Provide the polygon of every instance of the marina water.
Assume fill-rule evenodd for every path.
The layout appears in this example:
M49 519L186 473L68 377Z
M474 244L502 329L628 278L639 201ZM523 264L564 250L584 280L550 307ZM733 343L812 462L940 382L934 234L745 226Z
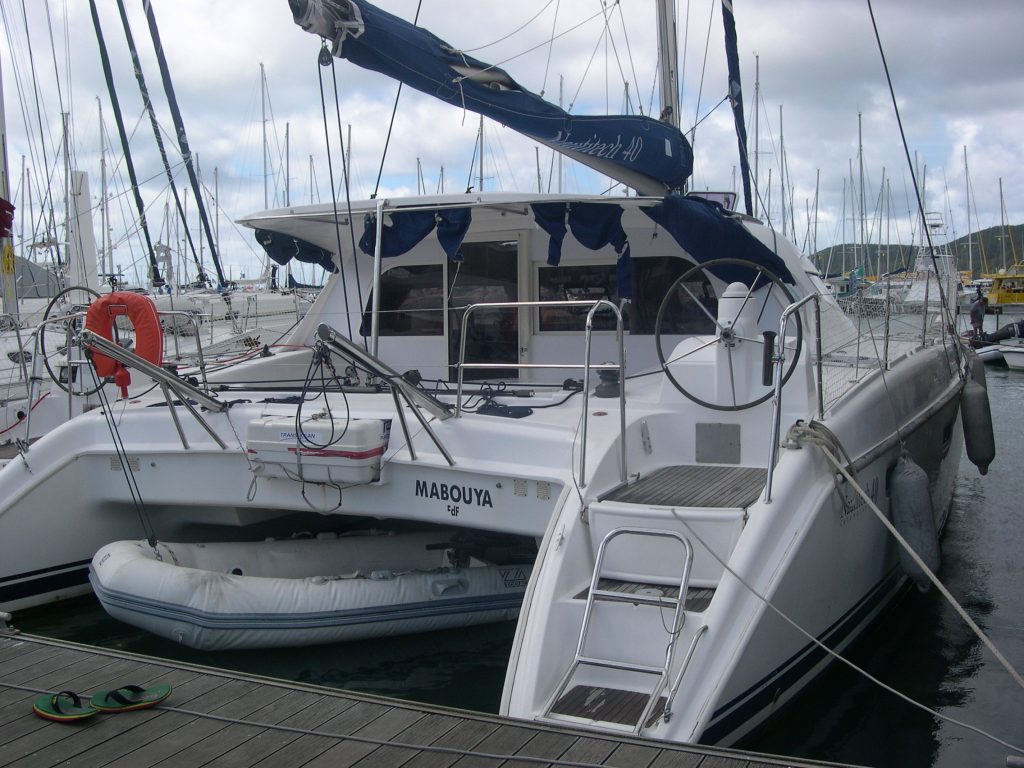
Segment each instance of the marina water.
M298 649L198 652L146 634L107 617L94 599L84 599L15 615L15 625L23 631L100 646L345 689L488 712L497 711L515 625L510 623L419 635ZM943 544L942 580L1018 671L1024 666L1024 533L1021 514L1024 495L1024 372L989 366L988 384L996 436L997 456L985 478L964 457ZM840 664L833 664L801 697L740 746L758 751L873 766L913 768L1005 765L1009 750L961 727L941 721L903 701ZM978 727L1018 746L1024 745L1023 692L934 588L926 594L907 591L847 653L851 661L892 687L925 706Z

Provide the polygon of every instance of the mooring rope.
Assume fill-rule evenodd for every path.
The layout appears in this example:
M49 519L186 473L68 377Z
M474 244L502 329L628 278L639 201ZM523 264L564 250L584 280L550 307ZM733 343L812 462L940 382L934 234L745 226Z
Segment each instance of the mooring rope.
M116 456L121 465L122 471L138 517L149 545L155 548L158 539L154 528L146 510L142 495L133 471L119 430L112 411L112 407L104 387L100 387L99 392L99 397L101 401L101 407L114 447Z
M839 661L871 682L902 700L934 717L966 729L1018 753L1024 754L1024 748L1004 740L978 727L933 709L919 702L884 682L828 646L777 607L774 603L734 570L673 507L672 513L676 520L683 524L696 541L708 551L717 563L756 598L814 645L834 659ZM816 435L809 434L817 428L808 428L807 432L799 436L802 441L819 448L824 456L840 473L925 573L968 625L1007 670L1015 681L1024 689L1024 680L965 611L895 528L851 474L832 452L834 448L845 455L844 451L833 434L827 430Z
M818 445L826 458L843 476L853 487L876 516L910 556L973 632L985 645L1018 685L1024 690L1024 679L959 603L894 526L892 522L882 512L834 455L823 445Z

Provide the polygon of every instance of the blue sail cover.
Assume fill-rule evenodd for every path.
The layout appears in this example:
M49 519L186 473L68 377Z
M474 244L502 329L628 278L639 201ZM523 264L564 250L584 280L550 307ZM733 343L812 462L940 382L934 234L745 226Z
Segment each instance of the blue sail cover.
M425 29L419 28L362 0L288 0L296 23L308 32L333 40L333 53L363 68L377 71L450 104L482 114L637 190L641 194L659 196L682 187L692 171L693 157L691 147L677 128L646 116L582 116L572 115L519 86L507 73L460 52Z
M628 239L621 222L623 211L621 206L598 203L572 202L531 203L536 223L550 236L547 263L556 267L560 262L562 246L568 228L579 243L590 250L599 250L608 245L612 245L618 256L616 267L617 291L619 297L628 298L632 297L632 268Z
M718 259L729 258L747 260L765 268L786 283L795 284L794 278L783 259L757 239L734 218L727 215L725 210L719 203L698 197L686 197L679 195L669 195L660 203L642 208L645 214L670 233L679 245L699 264ZM712 269L716 277L727 282L740 282L750 285L755 275L754 270L738 265L720 265Z
M269 258L278 264L285 265L293 258L301 262L319 265L325 270L332 273L338 271L329 252L302 239L280 233L262 229L255 229L255 239L263 247Z
M450 261L463 261L463 256L459 250L471 223L471 212L469 208L448 208L444 209L416 211L395 211L388 214L388 221L381 227L382 234L381 257L386 258L400 256L414 247L436 228L438 241ZM364 221L364 230L359 242L359 249L366 254L374 256L376 247L376 215L367 214Z

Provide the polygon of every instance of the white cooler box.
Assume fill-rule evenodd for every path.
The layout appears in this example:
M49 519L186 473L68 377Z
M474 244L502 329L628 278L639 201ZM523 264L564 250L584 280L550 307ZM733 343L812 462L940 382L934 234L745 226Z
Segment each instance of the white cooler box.
M294 417L278 416L255 419L249 423L246 444L247 451L260 476L323 483L368 483L379 479L381 458L387 446L391 420L314 418L302 422L303 442L297 442Z

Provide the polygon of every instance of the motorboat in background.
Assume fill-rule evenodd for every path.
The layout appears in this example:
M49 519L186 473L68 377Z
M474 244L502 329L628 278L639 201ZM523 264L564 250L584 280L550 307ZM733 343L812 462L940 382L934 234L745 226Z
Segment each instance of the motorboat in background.
M962 336L984 363L1009 363L1008 357L1018 362L1014 353L1024 341L1024 320L1016 320L1004 324L992 332L983 332L980 337L976 337L973 330L963 332ZM1008 356L1003 356L1006 351L1010 352Z

